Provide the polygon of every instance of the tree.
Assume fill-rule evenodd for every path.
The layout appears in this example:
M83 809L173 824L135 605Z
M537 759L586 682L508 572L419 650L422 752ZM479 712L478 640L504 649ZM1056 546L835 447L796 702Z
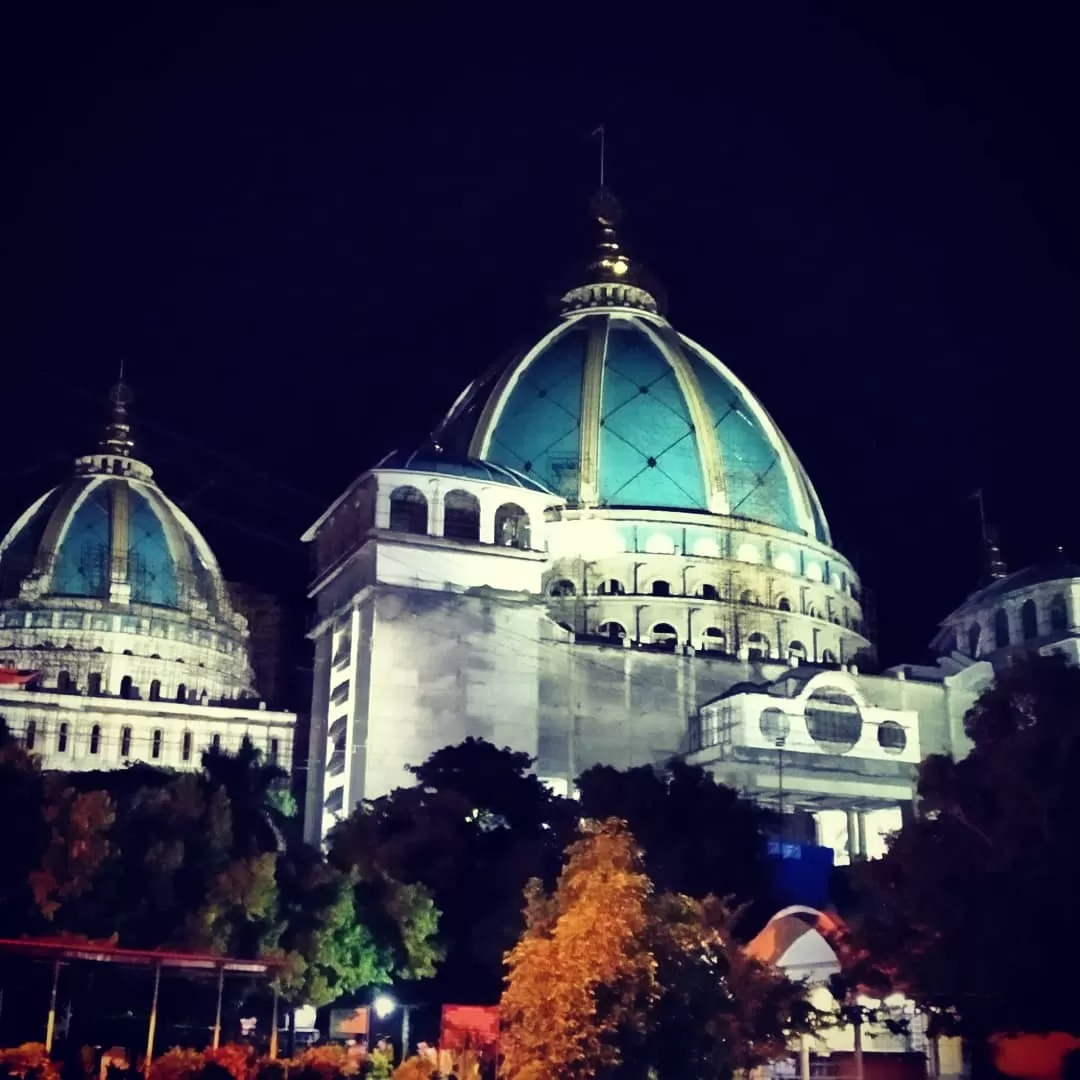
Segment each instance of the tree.
M773 911L765 910L771 889L771 871L766 851L764 828L773 814L716 781L706 770L674 760L663 769L643 766L622 771L606 766L593 766L578 779L582 815L599 820L612 817L624 820L644 850L645 867L658 891L682 893L700 899L710 895L724 897L740 905L738 923L743 937L750 937ZM708 821L708 828L695 826Z
M555 795L529 771L533 763L528 755L500 749L482 740L471 739L435 752L426 762L411 769L418 783L362 805L330 835L330 858L342 870L357 873L361 890L385 879L426 888L439 912L440 940L446 955L432 991L443 999L465 1003L489 1003L497 998L501 987L503 954L516 942L523 924L522 895L526 883L535 876L550 884L557 874L565 841L576 822L576 807Z
M1073 974L1080 959L1080 944L1070 929L1076 881L1080 878L1080 671L1059 657L1017 660L978 700L965 718L965 729L975 746L963 761L942 754L928 758L919 771L920 817L897 834L885 858L855 868L853 879L859 909L852 919L856 940L887 969L895 985L965 1034L981 1037L998 1030L1076 1031L1080 995Z
M785 1054L788 1034L803 1027L809 1018L800 987L744 954L732 935L733 912L713 896L699 900L677 893L655 893L635 840L622 821L584 824L582 838L571 846L555 892L548 896L537 882L529 887L526 931L507 959L508 975L501 1005L506 1026L503 1042L504 1070L509 1080L545 1080L599 1076L632 1078L693 1076L726 1080L738 1069L749 1069Z

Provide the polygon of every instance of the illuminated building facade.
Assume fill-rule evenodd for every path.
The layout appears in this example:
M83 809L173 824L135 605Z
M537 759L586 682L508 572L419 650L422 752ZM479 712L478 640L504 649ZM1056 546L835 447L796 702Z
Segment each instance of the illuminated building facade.
M127 409L130 395L123 385L112 392L110 419L98 450L76 460L73 478L43 495L17 520L0 543L0 717L45 766L68 770L116 768L135 761L180 768L198 768L202 752L211 745L236 750L245 734L271 759L290 766L295 715L266 710L254 689L247 621L234 610L216 558L193 523L157 486L150 466L134 457Z
M635 766L685 755L734 786L800 814L798 826L843 854L875 854L911 799L915 768L925 753L954 747L960 718L988 677L980 659L955 655L928 669L895 669L882 676L859 674L874 659L856 570L833 544L826 518L810 480L776 424L741 379L706 348L675 330L616 239L617 206L604 196L593 203L601 240L582 282L563 296L561 318L538 343L467 387L427 445L411 453L393 453L357 479L304 536L314 549L314 681L306 828L315 841L358 802L410 782L404 767L471 735L532 754L539 775L563 792L589 765Z

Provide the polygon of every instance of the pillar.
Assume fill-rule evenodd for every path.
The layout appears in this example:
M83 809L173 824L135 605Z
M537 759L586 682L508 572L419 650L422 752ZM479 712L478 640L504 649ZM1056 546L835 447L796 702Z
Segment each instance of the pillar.
M144 1066L144 1075L149 1076L151 1066L153 1058L155 1035L156 1031L161 970L161 964L155 964L154 973L153 992L148 1027L145 1059Z
M865 861L867 857L866 822L867 811L862 810L857 813L858 844L860 858Z
M220 1045L222 1015L223 995L225 971L223 964L219 969L217 989L216 1010L212 1041L212 1048L216 1050Z
M846 810L847 822L847 842L849 861L853 863L859 860L862 854L859 847L858 815L856 811L852 809Z
M54 965L49 1010L48 1009L45 1043L46 1055L51 1054L55 1031L56 1011L60 966L60 960L55 960Z
M279 991L275 984L273 991L273 996L270 1037L269 1050L269 1056L271 1060L276 1060L278 1056L279 1044L278 1032L279 1016Z

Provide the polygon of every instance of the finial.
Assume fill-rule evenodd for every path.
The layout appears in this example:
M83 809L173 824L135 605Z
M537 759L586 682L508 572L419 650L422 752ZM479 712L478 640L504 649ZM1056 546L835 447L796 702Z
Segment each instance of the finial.
M110 415L100 447L104 452L130 458L134 445L131 433L127 407L133 399L132 391L122 380L122 364L121 366L121 380L114 385L109 393Z
M593 137L599 136L599 186L601 191L605 189L606 139L605 125L601 124L591 133Z

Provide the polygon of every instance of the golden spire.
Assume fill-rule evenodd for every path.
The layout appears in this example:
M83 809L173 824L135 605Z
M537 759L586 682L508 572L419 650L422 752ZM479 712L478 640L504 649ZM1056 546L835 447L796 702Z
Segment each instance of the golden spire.
M656 313L658 309L656 299L638 280L639 268L631 262L621 248L616 231L617 226L622 218L622 206L609 190L602 188L590 201L590 212L600 231L594 255L588 266L586 282L563 296L563 311L568 312L584 308L607 307L624 307Z

